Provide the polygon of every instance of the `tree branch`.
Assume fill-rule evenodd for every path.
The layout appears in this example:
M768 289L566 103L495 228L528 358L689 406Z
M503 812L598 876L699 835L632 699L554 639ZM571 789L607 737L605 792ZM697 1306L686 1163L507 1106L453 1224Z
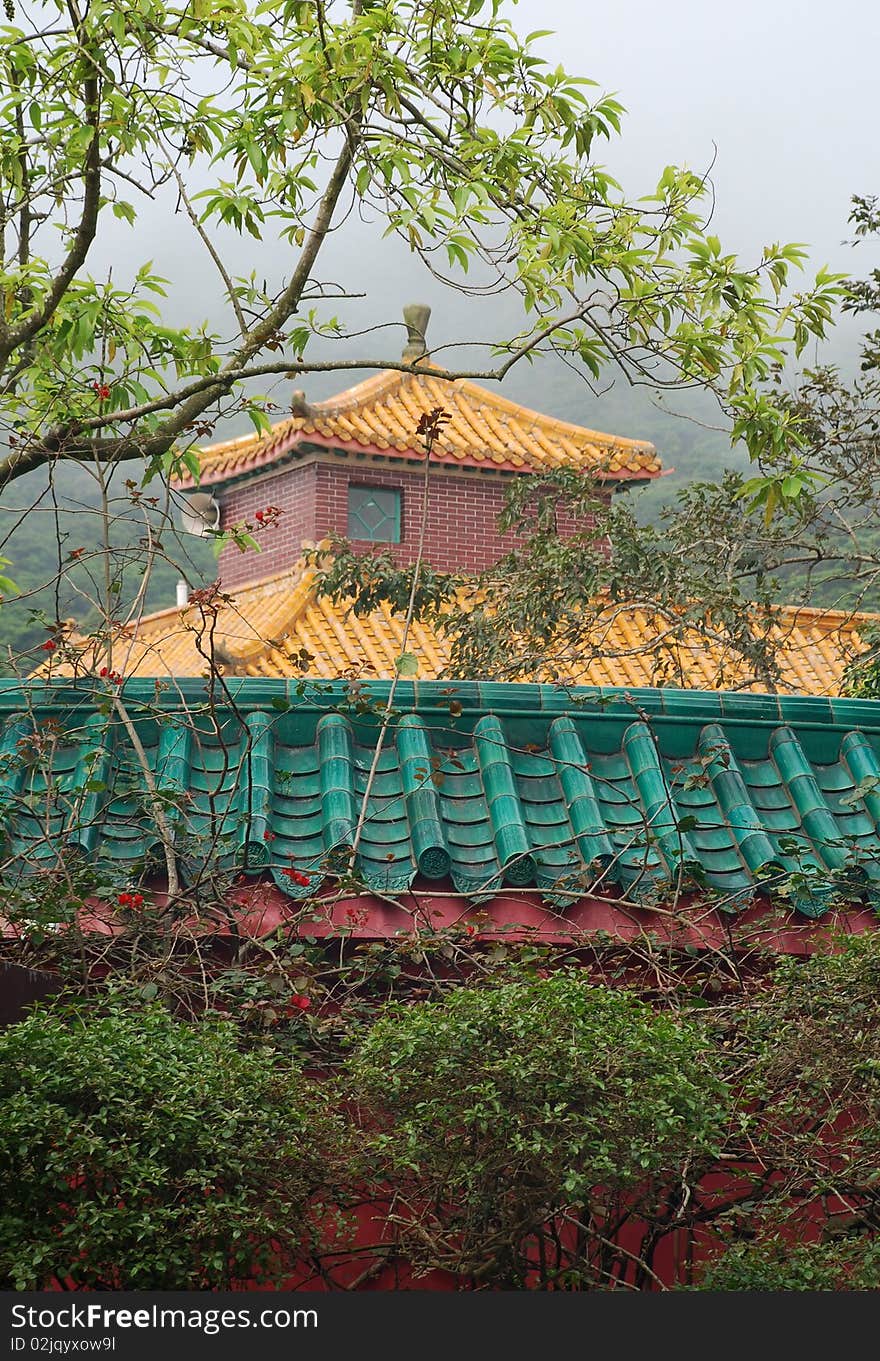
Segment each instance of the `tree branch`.
M62 301L74 277L85 261L96 234L99 213L101 176L99 117L99 90L97 77L89 76L84 83L84 92L87 124L93 128L93 135L86 154L83 174L84 190L82 214L71 246L51 285L41 306L0 340L0 369L16 350L27 345L48 322Z

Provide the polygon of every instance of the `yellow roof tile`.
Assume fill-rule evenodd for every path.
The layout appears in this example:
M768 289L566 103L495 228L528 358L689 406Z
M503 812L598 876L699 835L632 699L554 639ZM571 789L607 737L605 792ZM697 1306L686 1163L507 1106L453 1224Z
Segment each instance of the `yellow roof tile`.
M216 658L225 674L331 678L355 672L368 677L391 678L403 646L403 620L384 603L367 617L357 618L349 606L316 596L313 571L299 563L293 568L219 598L215 630ZM750 673L741 658L709 645L696 633L676 642L669 637L671 622L638 607L606 606L597 616L589 633L589 645L574 656L557 653L537 677L569 683L639 686L662 684L691 688L766 690L766 681ZM835 695L839 691L845 665L866 648L858 631L872 616L829 610L778 607L766 620L767 635L777 648L781 666L780 692ZM163 610L119 631L109 661L126 675L179 677L203 675L207 668L206 612L197 592L187 608ZM415 621L406 648L418 656L423 679L449 675L451 646L441 627ZM97 643L83 638L76 670L96 672L109 659ZM70 675L71 664L55 660L40 667L40 674ZM524 669L519 678L536 679ZM302 649L312 658L303 665Z
M448 380L387 369L327 401L319 402L275 425L268 434L243 436L206 447L200 451L201 485L207 485L272 465L304 441L316 441L332 447L349 446L380 451L391 448L417 459L424 454L416 429L422 416L441 406L451 417L433 451L436 461L537 471L564 465L617 478L647 479L661 475L661 465L653 444L600 433L557 418L545 416L467 380ZM182 489L196 484L188 474L176 484Z

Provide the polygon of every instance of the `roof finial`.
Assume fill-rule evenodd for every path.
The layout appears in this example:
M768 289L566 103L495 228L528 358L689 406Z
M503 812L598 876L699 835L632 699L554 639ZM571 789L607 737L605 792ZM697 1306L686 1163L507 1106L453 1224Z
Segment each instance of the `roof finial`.
M426 340L426 331L431 312L430 306L422 304L409 304L403 308L403 316L407 327L408 337L402 356L405 361L413 362L427 353Z

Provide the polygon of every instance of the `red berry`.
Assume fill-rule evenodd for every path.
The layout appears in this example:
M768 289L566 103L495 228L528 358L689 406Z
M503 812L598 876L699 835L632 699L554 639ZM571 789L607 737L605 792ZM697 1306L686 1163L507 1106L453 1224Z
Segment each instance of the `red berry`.
M55 651L57 646L56 642L51 639L47 639L42 645L42 650L49 652Z

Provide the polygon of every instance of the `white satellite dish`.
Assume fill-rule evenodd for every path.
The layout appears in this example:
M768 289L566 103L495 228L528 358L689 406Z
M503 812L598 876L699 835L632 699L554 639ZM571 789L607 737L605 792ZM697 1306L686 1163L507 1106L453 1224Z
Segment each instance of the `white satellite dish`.
M206 537L210 532L219 529L220 521L220 504L208 493L195 493L184 501L181 508L181 524L184 531L199 537Z

